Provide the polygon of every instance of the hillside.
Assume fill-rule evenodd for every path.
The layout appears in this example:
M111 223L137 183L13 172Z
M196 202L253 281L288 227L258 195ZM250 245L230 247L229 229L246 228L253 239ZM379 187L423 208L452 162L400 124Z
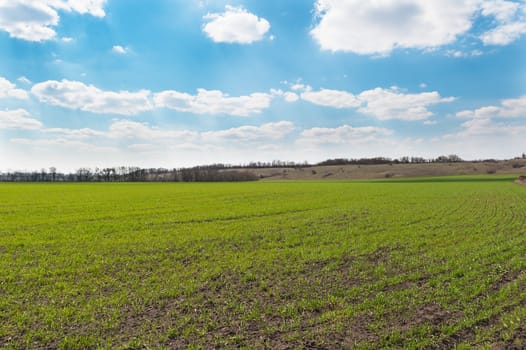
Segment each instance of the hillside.
M511 160L492 162L470 162L448 163L394 164L370 165L347 165L325 166L299 167L269 168L244 168L238 170L247 171L256 175L263 180L319 180L372 179L410 177L435 176L462 175L512 174L526 174L526 159Z

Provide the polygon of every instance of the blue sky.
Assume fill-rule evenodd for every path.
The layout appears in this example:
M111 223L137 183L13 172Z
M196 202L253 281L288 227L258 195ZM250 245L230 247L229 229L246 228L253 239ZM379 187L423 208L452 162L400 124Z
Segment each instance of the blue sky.
M503 0L383 0L372 2L353 0L184 1L180 0L0 0L0 170L56 167L68 171L82 166L93 167L132 165L148 167L176 167L212 163L242 163L252 161L290 160L314 162L335 157L411 156L434 157L444 154L457 154L466 159L511 158L526 152L526 1Z

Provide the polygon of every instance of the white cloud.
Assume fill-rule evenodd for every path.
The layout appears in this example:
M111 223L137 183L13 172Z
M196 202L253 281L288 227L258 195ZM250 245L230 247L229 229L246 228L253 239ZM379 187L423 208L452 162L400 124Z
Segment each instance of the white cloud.
M388 89L376 88L376 89L364 91L359 95L359 99L366 103L357 110L362 113L373 116L380 120L398 119L399 120L424 120L434 114L428 110L428 106L436 104L450 102L454 100L452 97L442 98L438 92L427 92L415 94L406 94L395 88Z
M511 20L515 15L520 8L520 4L516 2L501 0L487 0L482 2L481 7L482 11L481 12L483 16L494 16L496 20L503 22Z
M260 18L241 7L235 7L227 5L224 13L213 13L205 15L203 19L208 22L203 26L203 31L215 42L249 44L255 41L262 40L270 28L269 22L265 18Z
M96 113L102 113L128 115L135 115L153 109L150 99L150 92L146 90L141 90L136 92L122 91L117 92L109 91L103 91L92 85L87 85L81 82L75 81L63 80L61 81L47 81L34 85L31 90L32 94L36 96L40 101L65 108L74 109Z
M495 122L488 118L481 118L477 119L472 119L465 122L461 125L463 130L457 133L443 136L444 139L461 138L467 138L476 136L496 138L498 136L523 136L526 132L526 125L518 125L509 123Z
M45 133L56 134L63 136L61 137L76 139L88 139L88 138L104 136L106 135L106 133L92 129L88 128L75 129L61 128L47 128L40 130Z
M317 0L316 5L317 24L310 33L323 50L351 52L367 55L389 55L393 50L410 48L430 51L454 43L462 36L472 35L473 23L482 17L490 17L495 20L489 23L489 29L479 37L485 45L507 45L526 33L526 2L499 0L405 0L401 1L395 0L362 1L357 0ZM477 56L478 50L466 53L456 49L449 49L446 54L453 57Z
M310 90L310 87L306 85L299 83L293 85L292 84L291 89L296 91L299 90Z
M52 39L57 35L54 29L59 23L60 18L58 12L59 10L83 14L88 14L98 17L104 17L105 13L103 7L106 0L0 0L0 30L8 32L11 37L29 41L36 41L38 42Z
M28 95L26 91L21 89L17 89L15 84L12 83L6 79L2 77L0 77L0 99L5 98L27 99Z
M193 95L171 90L158 93L154 96L155 105L158 107L164 107L184 112L188 112L198 114L225 114L239 116L247 116L260 113L264 109L268 108L272 99L272 95L265 93L253 93L249 95L236 97L232 97L218 90L212 90L198 89L197 95Z
M46 2L52 7L57 9L66 11L71 12L76 12L82 14L88 14L97 17L104 17L105 15L104 6L107 0L44 0ZM36 0L41 2L42 0Z
M485 45L506 45L514 41L524 34L526 34L526 22L511 22L499 26L485 33L481 37L481 39Z
M23 109L18 109L15 110L0 111L0 129L13 129L36 130L42 128L42 123L35 119L31 118L30 113Z
M358 112L375 117L380 120L398 119L399 120L419 120L426 119L434 114L427 107L434 104L450 102L454 100L452 97L442 98L438 92L426 92L415 94L404 93L399 89L394 87L389 89L379 88L364 91L357 95L345 91L324 89L317 91L313 91L309 89L301 94L302 99L318 105L339 108L357 108Z
M478 8L479 0L466 0L462 1L454 0L406 0L402 1L394 0L362 1L358 0L316 0L316 10L319 21L310 34L319 44L323 50L351 52L362 54L376 54L385 55L397 48L414 48L419 49L434 48L453 43L459 35L466 33L472 26L472 18Z
M283 96L284 96L285 101L292 103L297 101L299 100L299 96L295 93L291 92L284 92Z
M30 81L27 77L23 76L20 76L22 77L17 78L17 82L18 81L24 84L28 85L32 84L31 79Z
M107 135L112 138L129 139L142 139L152 141L163 139L182 140L190 140L197 137L197 133L189 131L166 130L150 126L145 123L141 123L128 120L118 120L111 124Z
M167 108L197 114L208 114L212 115L223 114L237 116L248 116L259 113L270 106L272 99L276 96L282 96L289 102L294 100L294 93L285 93L280 90L273 90L269 93L254 93L247 95L232 97L218 90L198 89L196 95L170 90L153 94L148 90L140 90L135 92L125 91L106 91L79 81L61 80L63 81L47 81L35 84L30 91L42 102L66 108L104 114L134 115L157 108Z
M289 91L285 92L283 90L279 89L271 89L271 93L272 97L278 96L282 97L285 101L291 103L295 102L299 100L299 98L298 94Z
M456 116L460 118L474 118L483 119L496 118L526 118L526 95L517 98L509 99L502 100L500 106L487 106L483 107L473 110L466 110L458 112Z
M473 57L480 56L484 53L482 51L477 49L469 51L456 50L450 49L452 50L448 50L445 52L446 56L457 58Z
M482 11L481 12L483 16L490 16L494 17L496 26L482 34L480 38L485 45L506 45L516 40L521 36L526 33L526 3L501 0L488 0L481 3Z
M356 96L351 93L344 91L326 89L322 89L319 91L311 91L310 92L308 88L306 92L301 93L301 98L312 103L323 106L328 106L338 108L355 108L360 106L361 102Z
M294 124L288 121L279 121L281 122L267 123L260 126L243 126L226 130L205 132L201 134L202 137L205 142L223 142L227 141L240 142L254 142L278 140L283 138L294 130Z
M114 53L121 54L123 55L128 53L129 51L129 49L120 45L114 45L112 48L112 50Z
M355 144L359 143L370 142L374 140L382 139L394 133L393 131L383 128L369 126L365 127L353 127L349 125L345 125L335 128L320 128L318 127L305 130L302 132L300 137L296 143L305 144Z

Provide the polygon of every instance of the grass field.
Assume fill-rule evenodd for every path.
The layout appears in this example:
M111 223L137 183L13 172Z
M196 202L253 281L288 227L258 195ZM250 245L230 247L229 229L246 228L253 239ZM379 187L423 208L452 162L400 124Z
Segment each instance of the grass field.
M367 182L264 182L233 184L0 184L0 348L178 348L313 348L417 348L526 347L526 188L513 183L513 177L484 176Z

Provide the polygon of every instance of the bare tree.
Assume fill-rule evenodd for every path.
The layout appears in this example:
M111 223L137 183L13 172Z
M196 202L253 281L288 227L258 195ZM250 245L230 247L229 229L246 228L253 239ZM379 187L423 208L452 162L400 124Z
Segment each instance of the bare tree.
M49 172L51 175L52 181L55 182L56 178L56 174L57 170L56 167L51 167L49 168Z

